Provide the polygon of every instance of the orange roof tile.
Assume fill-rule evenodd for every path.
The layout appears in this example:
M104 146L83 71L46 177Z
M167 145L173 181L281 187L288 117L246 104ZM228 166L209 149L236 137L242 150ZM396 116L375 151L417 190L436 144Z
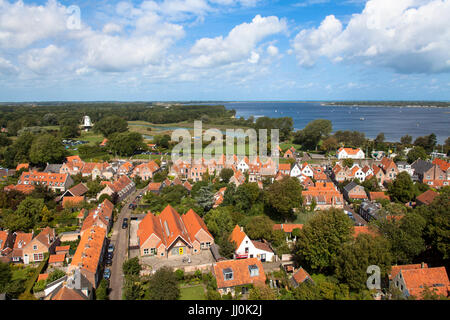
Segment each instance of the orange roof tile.
M50 255L49 260L48 262L51 263L61 263L65 261L65 254L53 254L55 255Z
M217 262L214 266L214 272L216 279L218 288L225 288L248 284L259 285L265 285L266 277L262 263L256 258L247 258L249 259L229 260ZM233 280L225 280L223 271L227 269L231 269L233 273ZM250 277L249 267L254 265L257 266L259 273L257 276Z
M416 201L419 201L424 204L429 205L433 202L435 198L439 196L440 195L436 192L432 190L427 190L427 191L416 197Z
M7 243L8 233L7 231L0 231L0 250L1 250L5 248Z
M24 248L24 246L28 244L33 238L33 234L31 233L16 232L16 236L14 245L14 249Z
M79 292L78 292L73 289L68 288L65 286L64 286L50 299L53 300L86 300L86 298L82 297Z
M37 281L46 280L48 279L49 275L48 273L43 273L45 274L39 274Z
M97 226L93 226L89 229L85 231L81 237L80 241L71 263L72 266L78 266L91 272L95 274L100 261L102 250L106 236L106 229Z
M212 238L214 237L210 234L210 233L204 221L200 217L200 216L191 209L187 212L187 213L181 216L183 222L189 234L191 239L195 239L196 234L202 229Z
M66 245L68 246L56 246L55 250L56 252L61 251L69 251L70 249L70 245Z
M230 240L235 242L236 243L236 247L238 248L246 236L246 234L242 231L240 226L238 225L236 225L232 232L230 236Z
M422 265L420 264L409 264L407 265L395 265L391 267L391 270L389 275L389 279L393 280L400 270L414 269L418 269L422 268ZM425 262L424 264L424 268L428 268L428 266Z
M387 199L385 200L390 200L390 197L383 192L369 192L369 197L371 201L378 200Z
M445 267L439 267L435 268L430 268L410 269L402 270L400 271L404 280L406 286L410 294L414 296L418 299L421 299L421 295L424 289L424 286L426 286L433 290L438 294L447 297L450 287L450 283L446 271Z
M309 278L310 279L311 279L310 275L301 267L300 268L293 276L294 281L295 280L297 284L301 284L302 283Z
M301 229L303 228L303 224L276 224L273 226L273 230L282 230L287 233L291 233L294 229Z
M21 163L17 165L16 170L17 171L21 170L22 169L28 169L29 167L29 163Z

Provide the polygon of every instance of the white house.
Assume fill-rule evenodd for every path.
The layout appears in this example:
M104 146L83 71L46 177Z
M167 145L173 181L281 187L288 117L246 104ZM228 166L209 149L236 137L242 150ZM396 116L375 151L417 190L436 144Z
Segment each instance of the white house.
M302 166L301 173L305 176L309 177L313 177L314 176L314 172L309 164L305 162Z
M298 164L296 162L291 169L290 176L293 177L298 177L302 175L302 171Z
M359 179L359 181L363 182L365 179L366 175L362 168L355 164L351 169L351 171L353 175L353 177Z
M239 171L240 170L241 172L245 172L249 170L249 161L247 157L245 157L238 163L237 167Z
M365 155L363 151L359 148L355 149L351 148L343 148L341 147L337 152L337 158L340 159L364 159L365 157Z
M247 236L243 230L243 228L236 225L230 237L232 242L233 240L236 244L236 250L234 256L235 259L246 258L256 258L262 262L270 261L274 261L275 254L266 243L258 241L253 241Z

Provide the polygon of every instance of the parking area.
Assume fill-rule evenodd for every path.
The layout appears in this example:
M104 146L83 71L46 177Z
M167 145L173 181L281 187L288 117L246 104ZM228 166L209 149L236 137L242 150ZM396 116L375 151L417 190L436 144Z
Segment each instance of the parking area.
M178 257L164 258L150 257L146 257L140 258L140 262L148 268L154 271L166 266L176 269L184 269L186 270L194 268L198 266L212 265L215 261L210 251L211 250L204 250L199 254L193 255L187 255ZM188 256L189 256L191 261L190 263L186 262L183 262L183 259ZM136 251L133 256L138 256L138 250L131 250Z
M138 220L130 219L129 224L130 232L129 247L134 248L138 246L139 246L137 235L138 226L141 220L140 219ZM131 255L131 250L130 253L130 258L132 258Z

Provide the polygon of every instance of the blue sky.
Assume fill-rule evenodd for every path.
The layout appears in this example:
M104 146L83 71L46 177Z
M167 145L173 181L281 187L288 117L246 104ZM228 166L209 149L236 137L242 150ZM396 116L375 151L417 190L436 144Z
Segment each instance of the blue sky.
M0 101L99 100L135 101L140 100L323 100L450 100L450 0L299 0L295 1L267 0L224 0L80 1L73 0L25 1L0 0ZM74 5L80 9L80 20L72 9Z

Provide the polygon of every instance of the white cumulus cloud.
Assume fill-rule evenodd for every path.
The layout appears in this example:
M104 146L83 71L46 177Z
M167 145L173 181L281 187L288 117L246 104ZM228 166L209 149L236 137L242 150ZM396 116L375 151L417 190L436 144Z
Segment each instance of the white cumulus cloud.
M312 66L319 57L326 57L335 62L348 61L359 61L366 64L392 68L395 72L406 73L425 73L446 72L450 71L450 66L448 62L450 58L450 0L369 0L361 13L353 15L345 27L335 16L331 15L326 17L318 28L301 30L292 41L292 47L301 66Z
M190 66L202 68L218 66L240 61L248 58L259 42L269 36L283 32L287 29L286 21L275 16L263 17L258 15L249 23L244 23L234 27L226 37L221 36L214 38L204 38L197 40L193 47L191 48L190 53L193 56L186 61ZM255 61L255 57L250 60Z

